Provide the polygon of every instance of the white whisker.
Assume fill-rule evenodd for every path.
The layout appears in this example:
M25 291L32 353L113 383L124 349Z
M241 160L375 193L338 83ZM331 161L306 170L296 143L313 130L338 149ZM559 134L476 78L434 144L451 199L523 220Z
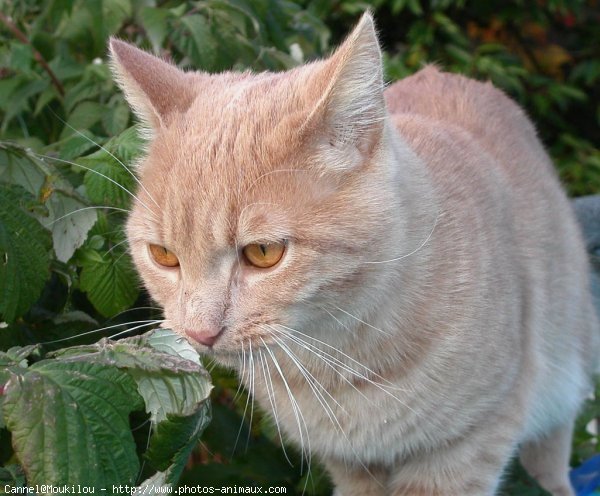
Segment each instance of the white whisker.
M141 324L132 328L127 329L125 330L109 336L109 339L113 339L124 334L127 334L141 328L148 327L155 324L163 322L162 320L156 320L158 321L149 322L145 324Z
M248 382L249 390L241 421L232 452L232 457L236 450L240 436L243 429L244 422L248 408L250 405L249 436L252 428L254 404L254 382L255 378L254 367L254 361L251 341L248 341L249 349L248 353L249 357L248 370ZM249 437L248 438L247 442L249 441Z
M288 347L279 339L275 336L271 336L278 345L289 357L296 366L302 375L320 403L333 424L339 426L339 423L331 407L322 394L315 386L316 385L327 394L327 395L343 413L348 414L348 413L339 403L313 375L301 363L289 347Z
M130 212L128 210L116 207L104 206L87 206L73 211L66 214L60 217L45 225L47 228L58 222L70 216L86 210L97 209L105 209L114 210L126 213Z
M436 227L440 216L440 212L436 217L432 228L425 240L415 249L411 252L402 256L395 258L380 261L376 261L364 262L366 264L379 264L392 262L401 260L411 256L419 251L428 243L431 238Z
M288 395L296 421L298 429L300 441L301 455L301 472L303 472L303 464L305 458L307 462L307 480L311 472L311 454L310 441L307 424L301 411L300 407L295 398L279 364L275 356L271 350L261 338L261 340L265 349L269 354L278 373L283 383ZM306 434L306 445L305 443L302 425L304 426L304 431Z
M127 171L137 184L145 191L149 198L153 201L156 206L160 209L160 207L149 192L131 169L125 165L122 161L106 148L101 144L96 142L64 120L51 109L50 110L61 122L80 136L84 138L105 152Z
M121 323L89 331L84 332L74 336L53 340L40 343L42 345L54 344L57 343L75 339L88 335L97 333L118 327L122 327L127 325L134 324L146 323L146 325L151 325L163 322L163 320L142 320L125 323Z
M352 314L336 306L334 306L336 309L340 311L354 319L370 328L375 330L387 336L391 337L392 335L389 333L370 324L364 321Z
M393 386L393 384L373 370L364 365L354 358L335 347L327 343L293 328L280 324L274 324L285 329L293 333L309 339L332 350L336 353L347 359L354 364L355 364L366 373L361 375L367 379L365 374L371 374L391 386ZM319 349L319 351L325 353L334 360L343 363L332 355L325 352ZM350 366L349 371L354 371ZM308 344L305 340L304 342Z
M268 367L268 363L261 350L259 348L259 356L263 373L265 380L265 386L268 398L272 408L273 416L284 456L290 466L294 466L287 455L279 422L275 394L275 390L272 383L270 372Z
M138 197L132 192L118 182L94 169L75 162L37 153L33 153L38 157L63 163L82 168L82 169L90 171L104 178L118 187L124 191L139 202L142 206L146 208L155 219L157 214L146 204Z

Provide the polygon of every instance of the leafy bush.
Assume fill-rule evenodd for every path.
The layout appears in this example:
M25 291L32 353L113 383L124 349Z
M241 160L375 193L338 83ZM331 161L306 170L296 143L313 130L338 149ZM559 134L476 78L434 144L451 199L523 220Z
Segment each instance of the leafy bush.
M160 310L152 307L135 276L122 228L137 181L131 169L142 148L128 107L112 81L106 58L106 39L113 34L176 61L179 65L213 71L231 69L282 70L326 53L354 24L359 13L370 5L377 12L389 80L413 73L428 61L450 70L493 81L519 101L533 117L572 195L600 192L599 126L600 22L592 0L551 0L539 2L467 2L460 0L375 0L369 3L351 0L211 0L188 2L141 0L5 1L0 16L0 322L0 398L5 424L0 427L0 479L15 483L27 482L78 481L100 486L116 480L137 485L157 471L169 472L163 479L174 482L206 421L206 379L189 386L195 404L169 406L165 411L177 416L160 415L145 387L178 380L185 385L199 368L196 357L181 349L168 359L156 339L175 339L165 331L122 341L97 341L100 337L130 335L160 324ZM284 486L308 494L328 494L329 482L317 466L308 477L298 454L292 448L281 449L275 430L258 411L244 424L249 399L243 390L233 402L238 384L229 372L213 369L213 419L203 436L203 445L193 451L181 482L208 485L247 483ZM90 472L89 444L65 444L65 433L76 433L78 439L118 447L123 472ZM600 414L599 403L589 402L576 431L574 461L578 463L599 448L584 426ZM43 418L90 431L47 431L51 441L41 449L33 420ZM511 494L542 494L517 467L508 487ZM91 409L88 391L75 379L86 373L97 397ZM79 463L60 467L52 465L69 449ZM95 428L100 421L109 421L116 428L103 439ZM64 407L67 396L79 405L77 412ZM112 418L102 404L116 403ZM115 384L114 396L106 396L106 384Z

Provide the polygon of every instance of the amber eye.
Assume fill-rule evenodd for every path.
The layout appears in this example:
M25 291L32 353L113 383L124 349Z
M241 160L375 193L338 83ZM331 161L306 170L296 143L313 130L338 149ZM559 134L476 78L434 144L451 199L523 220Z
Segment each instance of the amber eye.
M152 256L155 262L162 266L169 267L175 267L179 266L179 261L175 254L166 248L162 246L154 244L149 244L149 249Z
M285 249L285 245L282 241L281 243L255 243L247 245L243 248L243 253L248 262L258 268L268 268L277 264L282 257Z

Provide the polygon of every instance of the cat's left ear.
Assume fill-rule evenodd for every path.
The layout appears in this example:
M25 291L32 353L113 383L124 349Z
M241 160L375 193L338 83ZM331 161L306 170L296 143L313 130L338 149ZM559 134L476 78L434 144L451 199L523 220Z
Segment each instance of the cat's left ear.
M321 132L325 131L327 143L323 142L321 148L330 148L329 152L342 152L336 160L328 160L329 166L338 169L348 169L369 155L382 134L386 111L383 93L384 86L382 58L373 19L370 13L366 12L350 35L331 57L325 61L317 76L317 86L322 88L321 96L307 121L312 128L319 121Z
M151 131L167 125L172 114L176 112L185 112L195 97L194 88L194 79L197 75L193 73L185 73L173 65L159 58L120 40L112 38L109 43L111 59L111 65L115 79L123 91L128 102L141 121Z

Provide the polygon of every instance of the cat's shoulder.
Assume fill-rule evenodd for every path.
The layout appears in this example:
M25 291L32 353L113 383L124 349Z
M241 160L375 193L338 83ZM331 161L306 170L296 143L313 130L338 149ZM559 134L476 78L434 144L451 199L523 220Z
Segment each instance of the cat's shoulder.
M385 92L386 105L397 127L402 123L409 123L418 121L425 122L444 128L456 127L465 131L486 147L494 147L499 137L504 137L507 142L520 142L523 137L530 142L535 141L536 132L534 126L520 106L489 81L483 82L461 75L441 71L435 65L429 65L416 73L389 86Z
M482 82L459 74L444 72L433 64L426 66L414 74L390 85L385 92L386 102L391 113L414 112L425 112L429 106L431 109L438 108L442 102L448 103L474 105L485 103L505 105L510 99L500 90L494 87L491 82Z

